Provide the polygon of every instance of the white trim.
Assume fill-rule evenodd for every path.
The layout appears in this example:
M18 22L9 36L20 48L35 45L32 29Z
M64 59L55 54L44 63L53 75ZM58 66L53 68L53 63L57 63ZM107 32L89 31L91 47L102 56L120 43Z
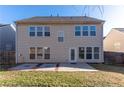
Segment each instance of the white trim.
M84 46L79 46L78 49L78 58L81 60L85 60L86 58L86 47ZM84 48L84 59L79 58L79 48L82 47Z
M28 35L30 38L35 37L41 37L39 38L43 37L47 37L45 35L45 27L49 27L49 29L52 28L48 25L29 25L27 29L28 31ZM35 36L30 36L30 27L35 27ZM37 27L42 27L42 36L37 36ZM50 36L51 36L51 32L49 31L46 32L50 32Z
M28 30L27 28L28 32L28 35L30 38L37 37L36 28L36 26L35 25L32 25L28 26ZM30 36L30 27L35 27L35 36Z
M15 40L16 38L15 42L16 48L15 47L16 54L15 52L16 60L16 65L18 62L18 25L16 25L16 34L15 32L16 36Z
M77 61L77 49L72 47L73 48L69 48L69 62L75 62ZM73 61L71 59L71 49L74 49L75 51L75 60Z
M28 52L29 56L28 54L29 60L36 60L37 58L36 54L37 52L37 47L35 46L30 47L28 48ZM30 59L30 48L35 48L35 59Z
M92 25L88 24L90 25L74 25L74 37L78 37L76 38L81 37L96 37L97 35L97 26L96 25ZM96 35L95 36L91 36L90 33L90 26L95 26L96 30L95 33L96 31ZM79 36L75 36L75 28L76 26L80 26L81 30L80 29L81 35ZM88 36L83 36L83 26L88 26Z
M81 29L81 25L74 25L74 29L73 33L74 37L78 37L76 38L81 37L82 37ZM80 26L80 36L76 36L75 33L76 29L75 28L76 26Z
M57 43L64 43L65 41L65 35L64 31L58 31L57 38ZM63 37L63 42L59 42L58 39L58 37ZM61 32L62 36L60 34Z
M89 35L92 37L96 37L97 35L97 26L95 25L89 25L89 29L91 26L95 26L95 36L93 36ZM88 31L91 32L91 30Z

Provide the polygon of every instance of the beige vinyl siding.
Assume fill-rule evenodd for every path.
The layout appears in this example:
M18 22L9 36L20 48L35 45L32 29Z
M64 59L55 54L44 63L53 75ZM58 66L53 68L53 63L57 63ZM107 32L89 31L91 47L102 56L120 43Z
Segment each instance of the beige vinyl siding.
M103 33L102 24L88 24L91 25L96 25L96 36L88 36L78 37L74 36L75 28L76 25L79 25L77 24L63 24L45 25L50 27L50 37L40 37L34 36L36 37L30 37L28 31L28 26L29 28L30 24L18 24L17 28L18 30L17 44L18 46L17 50L18 56L18 62L19 64L21 60L20 59L19 54L22 54L23 62L56 62L69 62L69 48L74 47L72 48L76 48L77 52L77 57L78 55L78 48L81 47L100 47L100 55L99 59L85 60L87 59L80 60L82 59L77 58L77 62L103 62ZM50 47L50 59L39 59L31 60L29 59L29 55L28 51L30 47ZM63 31L64 33L64 42L62 43L58 42L58 32L60 32ZM39 25L43 25L44 24L37 24ZM83 23L82 25L84 25Z

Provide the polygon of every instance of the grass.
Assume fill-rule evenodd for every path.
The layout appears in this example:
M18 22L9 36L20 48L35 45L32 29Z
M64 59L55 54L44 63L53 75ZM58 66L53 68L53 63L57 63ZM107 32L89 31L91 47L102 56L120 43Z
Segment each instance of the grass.
M104 86L102 87L117 86L124 86L124 69L123 67L115 66L100 64L89 64L91 65L101 71L93 72L50 72L32 71L28 72L24 71L1 71L0 74L0 86L20 86L24 87L29 86L48 87L60 87L58 86L67 87L82 87L82 86L86 87L99 86L97 87Z

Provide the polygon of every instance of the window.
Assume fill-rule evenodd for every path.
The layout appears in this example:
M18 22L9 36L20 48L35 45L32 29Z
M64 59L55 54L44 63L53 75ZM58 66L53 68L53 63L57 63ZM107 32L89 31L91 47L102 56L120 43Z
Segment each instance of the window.
M99 47L94 47L94 59L99 59Z
M38 26L40 27L37 27L37 36L43 36L43 31L42 27Z
M79 57L80 59L84 59L85 55L84 52L85 54L85 48L83 47L79 47Z
M46 26L44 28L44 35L46 36L50 36L50 27Z
M90 26L90 36L96 36L96 26Z
M58 37L58 42L64 42L64 32L59 32Z
M81 36L81 30L80 26L76 26L75 29L75 36Z
M35 59L35 47L31 47L30 50L30 59Z
M37 47L37 57L38 59L42 59L43 57L43 48L41 47Z
M44 59L50 59L50 48L49 47L45 47L44 50Z
M92 47L87 47L86 50L86 59L92 59Z
M84 36L88 36L88 26L83 26L83 30L82 35Z
M6 50L10 51L12 49L12 45L10 44L6 44Z
M29 35L31 36L35 36L35 27L29 27Z

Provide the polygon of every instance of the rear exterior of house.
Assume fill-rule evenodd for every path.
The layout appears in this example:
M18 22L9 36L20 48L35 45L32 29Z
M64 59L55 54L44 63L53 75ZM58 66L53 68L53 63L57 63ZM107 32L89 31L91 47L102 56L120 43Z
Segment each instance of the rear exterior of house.
M66 16L62 17L58 16L51 16L47 17L34 17L22 20L16 21L16 27L17 31L16 36L16 63L59 63L57 62L64 63L68 63L72 62L81 63L79 62L99 63L104 62L103 55L103 25L104 21L102 20L97 19L85 16L81 17L82 16Z
M105 59L107 61L111 62L115 63L113 62L118 63L124 63L124 28L112 28L109 34L105 37L104 41L104 45Z

